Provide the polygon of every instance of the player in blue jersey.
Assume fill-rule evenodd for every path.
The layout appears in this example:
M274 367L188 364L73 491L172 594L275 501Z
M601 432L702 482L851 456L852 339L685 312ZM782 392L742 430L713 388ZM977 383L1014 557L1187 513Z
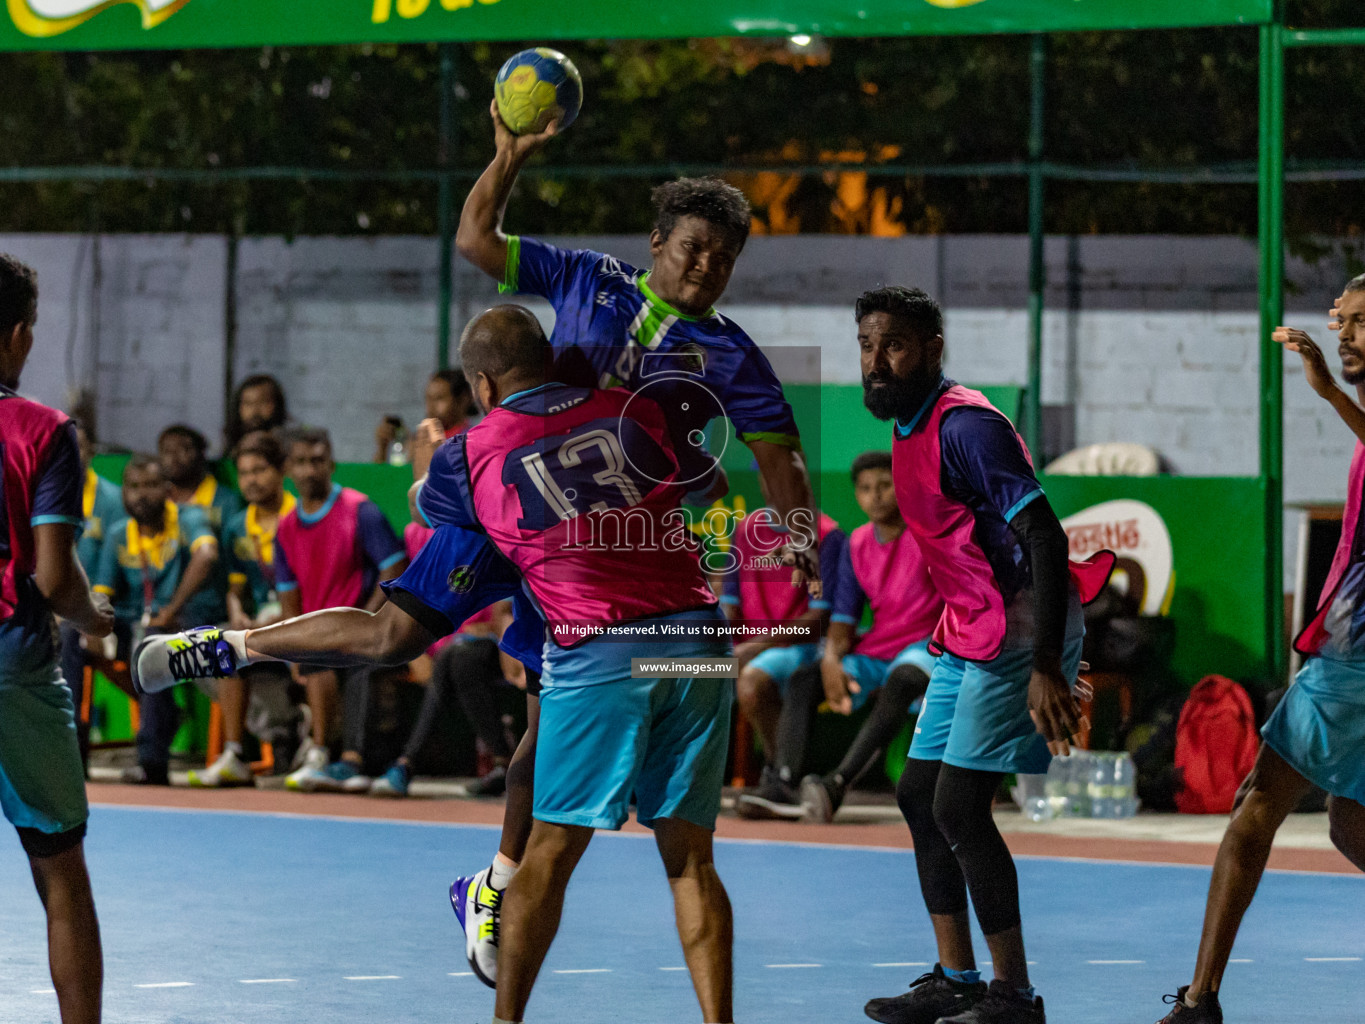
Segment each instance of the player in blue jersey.
M651 266L642 271L611 256L589 250L564 250L529 237L505 234L502 223L505 206L525 160L554 136L557 125L537 135L514 136L503 123L494 104L490 108L495 134L495 156L466 199L456 238L461 255L498 282L500 290L541 295L555 308L556 320L550 340L556 358L555 377L569 384L598 387L624 386L649 396L665 410L684 478L699 503L706 504L725 493L726 483L705 446L706 429L723 418L755 455L765 494L780 526L796 527L790 557L809 580L818 581L817 515L795 421L779 382L765 356L739 326L716 310L750 231L750 207L740 191L716 179L682 179L658 186L651 195L658 214L650 236ZM502 849L486 873L504 885L520 859L519 851ZM534 751L538 727L530 725L518 749L518 758Z
M89 636L108 636L114 625L113 611L107 599L93 595L75 552L75 539L82 522L83 473L74 427L65 415L14 394L33 343L37 309L37 279L33 270L8 255L0 255L0 809L16 828L47 916L50 970L63 1024L96 1024L101 1017L102 957L99 929L83 848L88 811L71 694L59 672L54 613Z

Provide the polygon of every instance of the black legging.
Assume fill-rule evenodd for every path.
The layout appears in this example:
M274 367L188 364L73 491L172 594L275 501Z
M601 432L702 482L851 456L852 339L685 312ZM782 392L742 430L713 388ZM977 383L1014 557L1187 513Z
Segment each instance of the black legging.
M1020 924L1017 872L1008 849L993 820L991 806L1003 774L960 768L934 761L909 758L897 789L898 803L912 834L918 874L925 903L931 915L952 916L966 911L968 889L983 933L990 937Z
M439 723L443 711L453 699L460 706L477 735L494 757L505 762L512 756L498 706L497 689L508 684L504 680L497 644L492 638L458 639L446 645L435 657L431 676L416 723L403 752L410 763L429 739Z
M906 722L911 704L925 692L929 679L921 669L909 664L895 668L874 696L874 706L834 774L846 785L851 785L870 765L876 756L895 736ZM785 779L794 779L802 766L815 710L825 698L819 663L797 670L790 679L779 718L776 748L773 757L773 765Z

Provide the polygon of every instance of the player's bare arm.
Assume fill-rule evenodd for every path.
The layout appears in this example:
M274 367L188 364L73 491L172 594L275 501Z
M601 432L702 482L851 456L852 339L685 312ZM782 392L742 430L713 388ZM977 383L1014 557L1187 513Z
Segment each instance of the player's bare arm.
M1365 410L1345 391L1337 383L1318 344L1305 331L1283 326L1276 328L1272 335L1272 340L1284 346L1286 351L1298 353L1301 357L1306 380L1315 393L1327 400L1360 441L1365 442ZM1338 310L1334 308L1333 315L1339 315Z
M851 695L860 691L859 685L842 668L842 658L852 650L855 633L853 624L844 622L831 622L828 629L825 648L821 663L821 676L827 703L832 711L844 715L850 715L853 709Z
M767 441L754 440L748 444L757 461L759 473L763 480L766 494L781 524L794 524L798 510L803 515L805 524L812 530L818 520L808 472L802 453L793 448ZM811 595L818 598L821 592L817 542L811 532L809 545L802 547L788 546L786 558L810 584Z
M76 557L74 549L75 527L64 523L50 523L34 527L36 554L35 582L54 613L73 624L80 632L93 637L107 636L112 630L114 623L113 609L106 594L92 594L85 572Z
M519 172L527 159L550 140L558 131L558 122L554 121L541 133L517 136L507 128L498 112L496 101L491 101L490 111L495 133L495 155L470 192L463 207L456 235L456 246L463 257L495 280L503 281L507 257L507 237L501 228L507 203Z

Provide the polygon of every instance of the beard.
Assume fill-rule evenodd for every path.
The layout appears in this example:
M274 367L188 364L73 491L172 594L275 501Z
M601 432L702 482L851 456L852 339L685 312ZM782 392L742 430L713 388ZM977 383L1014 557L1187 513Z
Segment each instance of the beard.
M1365 365L1362 365L1359 369L1348 372L1343 365L1342 376L1343 380L1347 385L1354 386L1359 386L1365 383Z
M879 420L906 420L913 416L923 404L938 381L939 371L919 370L901 379L890 374L875 373L863 376L864 406Z

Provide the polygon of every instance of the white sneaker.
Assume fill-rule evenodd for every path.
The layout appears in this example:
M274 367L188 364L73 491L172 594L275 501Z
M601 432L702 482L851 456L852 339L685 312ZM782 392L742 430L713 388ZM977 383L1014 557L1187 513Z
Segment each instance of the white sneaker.
M491 875L491 865L473 876L460 877L450 887L450 898L453 909L465 933L467 959L476 976L489 987L496 987L497 963L500 921L500 906L505 891L492 888L488 883Z
M225 749L218 759L209 767L202 769L193 769L188 772L188 783L191 787L202 788L212 788L254 785L255 779L250 767L233 750Z
M326 748L314 745L309 747L304 756L302 766L285 778L285 788L292 790L306 792L313 792L331 782L325 771L328 766L328 752Z

